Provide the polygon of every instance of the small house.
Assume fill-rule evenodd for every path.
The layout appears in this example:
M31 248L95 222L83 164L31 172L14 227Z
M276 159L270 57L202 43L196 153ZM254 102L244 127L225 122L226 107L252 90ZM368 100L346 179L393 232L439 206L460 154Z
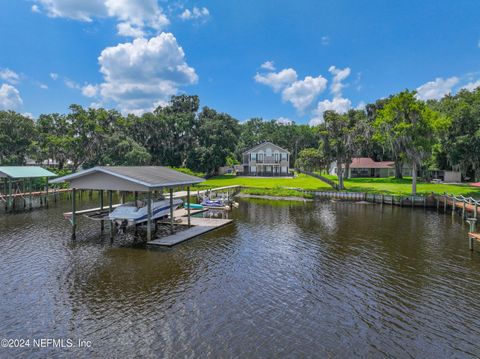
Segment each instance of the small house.
M242 155L242 165L236 173L249 176L289 176L289 170L290 152L270 142L265 142L246 151Z

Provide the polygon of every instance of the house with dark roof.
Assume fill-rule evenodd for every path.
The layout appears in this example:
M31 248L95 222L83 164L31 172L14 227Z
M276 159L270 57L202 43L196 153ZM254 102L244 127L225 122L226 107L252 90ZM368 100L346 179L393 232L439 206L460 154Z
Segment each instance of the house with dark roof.
M289 170L290 152L270 142L265 142L245 151L242 155L242 165L236 167L238 174L253 176L289 176L290 174Z
M362 177L389 177L395 175L395 162L391 161L375 161L370 158L366 157L359 158L353 158L348 170L349 172L347 177L351 178ZM333 163L330 167L329 173L333 175L337 175L338 171L337 163Z

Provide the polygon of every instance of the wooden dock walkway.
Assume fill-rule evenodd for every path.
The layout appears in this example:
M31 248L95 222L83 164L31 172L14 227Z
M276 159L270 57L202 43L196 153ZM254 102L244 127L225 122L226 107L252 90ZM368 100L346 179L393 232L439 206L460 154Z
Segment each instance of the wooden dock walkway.
M221 219L201 218L191 217L191 223L192 227L173 234L168 236L155 239L146 243L148 244L146 245L171 247L180 243L216 229L224 226L233 222L233 219ZM181 222L176 224L187 225L187 217L181 217Z

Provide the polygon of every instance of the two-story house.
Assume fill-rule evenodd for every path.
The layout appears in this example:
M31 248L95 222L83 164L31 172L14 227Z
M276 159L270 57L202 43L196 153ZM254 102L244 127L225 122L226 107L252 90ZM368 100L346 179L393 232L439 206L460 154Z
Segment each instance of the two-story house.
M289 176L289 170L290 152L270 142L265 142L244 152L242 156L243 159L242 164L243 175L258 176Z

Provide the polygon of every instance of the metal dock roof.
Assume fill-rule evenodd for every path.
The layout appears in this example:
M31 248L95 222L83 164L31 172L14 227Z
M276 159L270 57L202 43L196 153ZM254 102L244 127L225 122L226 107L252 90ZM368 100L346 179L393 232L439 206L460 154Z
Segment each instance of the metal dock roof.
M57 175L41 167L37 166L0 166L0 178L27 178L50 177L56 177Z
M203 182L204 179L186 174L163 166L98 166L53 180L51 183L69 182L72 188L83 189L115 190L126 191L146 191L168 187L174 187L193 184Z

